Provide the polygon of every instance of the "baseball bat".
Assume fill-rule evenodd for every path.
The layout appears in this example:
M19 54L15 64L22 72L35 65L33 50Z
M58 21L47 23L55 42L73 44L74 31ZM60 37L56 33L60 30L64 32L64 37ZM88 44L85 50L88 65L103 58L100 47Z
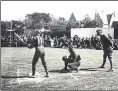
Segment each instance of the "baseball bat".
M24 44L28 44L24 41L23 42L23 38L22 40L18 35L19 34L14 33L16 36L17 37L21 40L20 41L24 43Z

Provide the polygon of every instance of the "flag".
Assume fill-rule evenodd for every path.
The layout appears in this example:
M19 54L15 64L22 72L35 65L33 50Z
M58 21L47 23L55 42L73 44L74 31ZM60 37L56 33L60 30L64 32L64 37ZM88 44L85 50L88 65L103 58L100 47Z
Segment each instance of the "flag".
M107 14L107 18L108 24L109 25L113 14Z
M114 12L114 18L115 16L115 10Z

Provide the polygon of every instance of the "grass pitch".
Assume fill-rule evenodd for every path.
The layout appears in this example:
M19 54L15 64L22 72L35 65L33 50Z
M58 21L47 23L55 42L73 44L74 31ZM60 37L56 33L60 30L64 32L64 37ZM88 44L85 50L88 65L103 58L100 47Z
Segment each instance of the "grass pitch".
M113 57L113 72L106 72L109 68L110 67L108 59L105 66L105 69L98 69L97 67L101 66L102 62L102 57L103 53L102 50L79 49L75 49L76 53L81 55L82 60L81 61L80 71L79 72L61 73L58 71L64 67L64 64L62 60L62 56L67 55L69 55L67 49L52 48L45 48L46 56L46 61L49 73L49 78L45 78L45 72L40 60L40 58L36 66L36 78L28 78L28 74L31 74L31 69L33 56L35 51L34 49L22 48L3 48L5 47L1 48L1 89L4 90L118 90L118 51L116 50L114 50Z

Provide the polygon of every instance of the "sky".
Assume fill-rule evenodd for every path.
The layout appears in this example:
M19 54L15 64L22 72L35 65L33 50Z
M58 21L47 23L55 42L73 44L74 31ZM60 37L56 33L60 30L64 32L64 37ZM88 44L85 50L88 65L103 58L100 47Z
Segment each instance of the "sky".
M93 19L95 15L95 11L97 11L100 15L102 17L107 15L105 14L110 14L114 12L115 10L115 21L118 21L118 1L1 1L1 18L2 22L4 20L8 21L13 20L23 20L25 18L26 14L30 14L36 12L41 12L39 13L45 12L43 13L48 13L52 14L55 18L62 17L63 17L67 20L69 20L71 13L73 12L77 20L81 20L84 19L85 15L87 14ZM104 15L103 13L104 11Z

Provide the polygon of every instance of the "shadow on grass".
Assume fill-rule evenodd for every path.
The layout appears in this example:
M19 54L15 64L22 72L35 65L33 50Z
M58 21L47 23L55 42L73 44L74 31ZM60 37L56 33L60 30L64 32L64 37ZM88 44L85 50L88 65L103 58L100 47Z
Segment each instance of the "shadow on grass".
M55 73L70 73L74 70L71 69L68 69L66 72L62 70L51 70L48 72Z
M99 68L82 68L78 70L85 71L104 71Z
M28 78L28 76L1 76L1 78Z
M55 73L60 73L60 70L51 70L48 72Z
M82 71L105 71L103 69L99 68L82 68L78 70ZM68 71L66 72L63 71L58 69L59 70L51 70L48 72L55 73L70 73L74 71L72 69L68 69Z

